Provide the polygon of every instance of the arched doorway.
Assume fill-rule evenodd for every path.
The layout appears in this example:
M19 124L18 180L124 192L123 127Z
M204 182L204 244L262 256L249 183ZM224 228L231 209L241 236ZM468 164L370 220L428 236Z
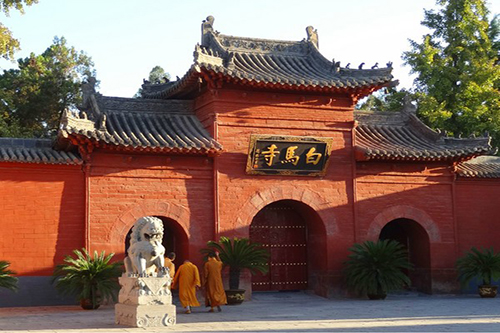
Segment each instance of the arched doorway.
M429 237L426 231L420 224L415 221L410 219L400 218L392 221L384 226L380 233L379 240L391 239L395 240L405 246L408 252L408 260L414 265L414 269L407 272L412 284L412 288L418 291L431 294L430 256L430 246Z
M162 244L165 248L165 254L172 252L176 252L176 258L174 262L177 267L181 265L185 259L189 258L188 248L188 238L186 234L180 225L174 220L166 217L160 216L154 216L162 220L164 228L164 234ZM125 253L126 255L130 244L130 236L132 231L133 225L128 232L125 242Z
M291 200L283 200L268 205L256 214L250 226L250 239L254 242L260 243L270 251L269 270L268 275L257 274L252 277L252 291L287 290L301 290L309 288L309 277L319 270L323 269L325 264L320 253L324 250L326 243L324 227L318 214L310 207L302 203ZM310 244L309 239L315 239Z

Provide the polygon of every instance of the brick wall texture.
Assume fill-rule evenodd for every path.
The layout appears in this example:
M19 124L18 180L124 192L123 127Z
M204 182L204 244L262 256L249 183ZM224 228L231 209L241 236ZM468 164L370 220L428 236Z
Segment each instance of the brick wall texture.
M253 217L267 205L280 200L295 201L309 228L308 248L310 288L325 297L342 291L345 285L340 274L352 243L378 239L383 228L391 221L410 221L429 238L425 242L431 257L419 258L429 277L429 292L448 292L457 290L454 263L457 257L472 246L495 246L500 238L495 198L500 195L500 181L456 180L449 165L441 163L355 162L353 150L353 102L347 95L330 98L310 95L280 94L225 89L203 93L196 101L196 113L211 135L223 145L224 151L218 157L155 154L95 150L91 155L88 167L0 163L0 259L9 261L20 276L46 276L51 274L53 267L74 249L88 246L92 250L115 252L117 259L124 259L125 238L136 219L148 215L158 216L174 221L176 237L187 239L182 256L202 265L199 249L208 241L221 236L248 237ZM250 134L263 134L326 137L333 138L333 145L327 174L323 177L247 175L245 171Z

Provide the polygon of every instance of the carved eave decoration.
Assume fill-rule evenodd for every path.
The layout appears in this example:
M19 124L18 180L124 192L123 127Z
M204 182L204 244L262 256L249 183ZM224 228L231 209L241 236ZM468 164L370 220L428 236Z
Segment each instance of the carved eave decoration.
M214 89L220 88L226 83L250 88L307 92L326 94L348 94L355 102L360 98L364 97L381 88L396 85L397 81L392 80L392 64L388 63L386 68L379 68L377 64L368 69L363 69L363 63L356 69L340 66L340 62L330 61L322 56L318 48L318 33L311 27L306 28L308 38L301 41L285 41L238 37L221 34L213 29L214 18L210 16L202 24L202 45L196 45L194 53L194 63L184 76L176 81L162 84L143 84L144 97L161 99L176 98L191 98L204 86Z

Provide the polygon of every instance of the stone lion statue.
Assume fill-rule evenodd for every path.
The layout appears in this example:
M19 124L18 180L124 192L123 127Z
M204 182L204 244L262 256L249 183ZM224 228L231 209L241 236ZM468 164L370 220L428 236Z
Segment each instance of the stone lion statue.
M126 272L129 276L137 274L141 277L147 277L152 275L156 271L159 276L164 276L168 271L164 266L164 259L165 249L162 243L164 228L161 219L150 216L140 218L136 221L133 227L130 240L130 246L127 252L127 256L124 261Z

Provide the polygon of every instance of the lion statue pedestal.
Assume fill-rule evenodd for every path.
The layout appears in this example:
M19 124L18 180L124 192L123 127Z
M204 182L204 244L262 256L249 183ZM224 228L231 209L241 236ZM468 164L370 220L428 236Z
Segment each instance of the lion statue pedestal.
M176 307L172 303L172 296L170 290L171 279L169 276L159 277L132 277L124 276L119 278L121 289L119 295L118 304L115 305L115 320L116 324L138 327L158 327L175 325L176 320Z
M172 303L172 296L170 290L170 285L172 281L168 269L164 267L164 259L165 249L161 243L163 238L163 223L159 218L147 216L140 219L134 224L131 235L130 246L127 252L128 256L124 259L126 271L119 279L121 287L118 302L115 306L115 320L116 324L138 327L159 327L175 325L176 320L176 307Z

